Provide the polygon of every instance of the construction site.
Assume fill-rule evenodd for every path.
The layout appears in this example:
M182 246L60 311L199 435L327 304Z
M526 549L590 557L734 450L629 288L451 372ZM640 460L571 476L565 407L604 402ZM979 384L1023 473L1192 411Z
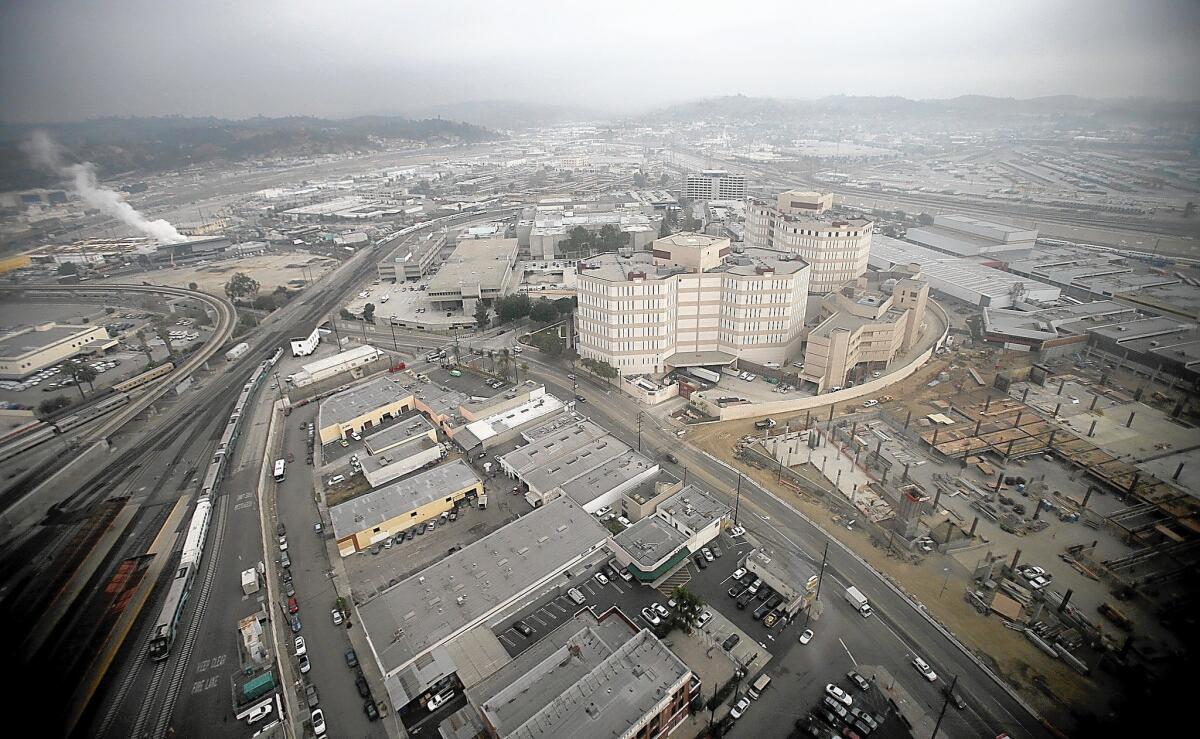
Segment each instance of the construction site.
M1200 558L1199 502L1187 469L1200 446L1195 396L1169 378L1137 375L1082 358L1041 365L1029 357L987 349L960 351L932 362L874 403L821 408L773 420L772 428L756 428L748 421L703 424L689 431L689 441L732 463L804 511L905 588L1048 715L1083 709L1101 713L1123 676L1153 674L1167 657L1180 651L1195 596L1194 565Z

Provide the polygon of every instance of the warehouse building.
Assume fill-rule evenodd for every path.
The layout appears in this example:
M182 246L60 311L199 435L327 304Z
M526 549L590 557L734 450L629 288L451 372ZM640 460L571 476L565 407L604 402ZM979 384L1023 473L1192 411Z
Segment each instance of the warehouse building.
M655 514L638 521L612 539L612 546L616 560L641 582L654 583L666 578L686 562L689 556L699 551L718 536L731 512L729 507L695 485L687 485L658 505Z
M398 711L432 687L460 676L467 685L474 684L508 660L503 647L488 626L519 606L566 581L561 575L602 550L609 534L594 518L568 498L561 498L520 518L383 591L380 595L357 606L358 618L382 674L391 703ZM494 654L494 663L480 667L479 659Z
M383 352L369 345L364 345L303 365L299 371L287 377L288 381L298 388L302 387L334 377L344 372L361 373L361 368L383 357Z
M1050 303L1060 299L1060 288L1034 279L1013 274L965 257L953 256L914 244L875 234L869 260L870 266L877 270L891 272L907 269L919 273L922 279L928 282L931 290L979 307L1007 308L1022 302L1037 302Z
M480 448L487 449L515 439L522 430L532 427L561 412L564 408L563 401L545 392L544 386L527 383L536 386L523 389L480 403L463 404L458 410L467 422L450 433L456 445L469 452Z
M960 214L934 216L933 224L910 229L906 232L906 239L934 250L957 256L980 257L1004 261L1028 257L1035 247L1038 233L1036 229L1027 229L983 220Z
M702 686L687 665L648 630L640 629L621 612L612 608L599 618L589 610L581 611L482 682L467 691L468 700L481 717L487 737L529 739L570 736L574 739L609 739L613 737L665 737L688 717L688 706Z
M364 445L370 455L376 455L412 441L423 438L433 442L437 441L436 429L420 412L412 412L407 415L400 417L396 423L389 426L385 429L364 438Z
M398 379L384 376L335 394L320 402L317 419L318 438L321 444L327 444L380 425L386 420L400 417L414 408L414 397L412 391L405 388Z
M76 355L102 352L117 345L117 339L110 338L104 326L77 326L48 322L18 329L0 338L0 379L19 380Z
M346 556L365 550L376 543L429 521L452 509L469 495L476 496L483 493L483 483L469 466L461 460L455 460L330 507L329 512L339 553Z
M373 488L377 488L420 469L436 464L447 456L445 446L424 436L417 436L407 443L395 446L383 452L360 456L359 460L363 475Z

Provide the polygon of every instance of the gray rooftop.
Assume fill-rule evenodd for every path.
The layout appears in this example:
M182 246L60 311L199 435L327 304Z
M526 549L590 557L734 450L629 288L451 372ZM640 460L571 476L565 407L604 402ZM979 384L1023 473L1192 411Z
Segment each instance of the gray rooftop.
M403 581L358 607L359 616L384 674L389 674L446 640L480 622L516 598L532 590L573 561L604 542L609 534L593 517L565 496L538 508Z
M460 240L440 271L429 281L427 293L433 295L459 292L463 284L473 285L478 284L484 290L500 290L509 276L508 270L515 262L518 246L517 238L481 238Z
M640 520L614 537L613 541L633 557L643 569L649 570L686 543L689 538L656 515L651 515Z
M1147 338L1194 329L1195 325L1175 318L1155 317L1102 326L1092 329L1095 334L1121 342L1142 338Z
M430 431L434 430L434 426L418 411L413 411L403 416L384 429L365 437L364 443L369 453L374 455L398 445L416 436L425 436Z
M397 400L413 395L412 391L405 389L400 381L391 377L383 376L333 395L321 402L318 414L318 428L322 429L337 424L344 423Z
M607 430L588 420L577 420L559 415L553 420L528 432L535 440L501 457L502 464L520 476L563 456L569 454L591 442L609 435Z
M329 511L336 538L340 539L414 510L423 505L461 490L479 482L479 478L466 463L458 459L405 479L390 484L332 507Z
M560 486L564 493L581 505L585 506L605 494L654 468L657 464L635 450L630 450L613 458Z
M729 506L717 500L707 492L690 483L674 495L659 504L658 511L665 511L693 532L699 531L717 519L729 515L731 511Z
M609 253L597 255L582 261L579 268L580 275L612 282L629 282L629 273L634 272L645 274L644 279L652 281L668 279L681 274L690 274L691 270L685 267L669 265L661 266L655 263L652 252L639 251L628 255ZM759 248L748 248L741 253L725 257L719 265L710 270L705 274L722 273L748 277L759 277L759 268L767 268L780 275L792 275L808 267L807 262L791 253ZM687 234L688 239L709 242L721 239L700 234Z
M514 675L511 683L490 698L481 708L501 736L527 739L570 736L576 739L605 739L622 734L669 699L672 693L690 674L690 669L654 635L644 629L613 650L593 629L587 628L575 633L566 644L534 664L532 659L524 673Z
M630 449L627 445L612 436L606 436L588 442L568 453L560 454L537 467L522 474L521 478L531 489L544 493L579 477L615 458L624 454Z
M0 338L0 357L19 357L93 330L95 326L78 326L56 325L46 330L40 331L30 330Z
M520 436L527 442L531 443L547 435L553 434L561 428L581 422L588 421L587 417L575 410L566 410L552 417L545 422L530 429L524 430Z

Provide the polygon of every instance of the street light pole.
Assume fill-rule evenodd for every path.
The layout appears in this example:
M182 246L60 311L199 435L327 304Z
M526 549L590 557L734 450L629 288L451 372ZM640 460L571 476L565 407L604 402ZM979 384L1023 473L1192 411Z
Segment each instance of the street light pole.
M638 451L641 452L642 450L642 424L644 413L645 412L639 411L637 415L638 433Z
M930 739L935 739L945 714L957 681L957 675L955 675L948 689L946 690L945 697L942 708Z
M948 567L943 569L945 574L943 585L939 593L939 599L941 598L948 584L949 569Z
M735 515L734 522L736 527L738 524L738 517L740 509L740 491L743 474L739 472L737 486L735 504Z

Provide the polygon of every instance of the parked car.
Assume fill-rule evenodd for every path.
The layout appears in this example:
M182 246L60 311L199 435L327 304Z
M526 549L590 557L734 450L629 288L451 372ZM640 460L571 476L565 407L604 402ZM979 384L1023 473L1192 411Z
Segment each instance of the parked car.
M669 613L668 609L661 604L656 602L651 606L654 610L660 617L664 619L669 618Z
M331 614L334 625L339 625L343 623L343 615L340 609L336 608L331 609Z
M319 697L317 689L315 685L309 684L305 687L305 692L307 704L310 709L316 708L319 704Z
M743 568L737 568L732 574L732 579L739 581L745 576L747 570Z
M311 715L311 719L314 733L319 736L322 734L326 733L327 728L322 709L315 709Z
M648 608L642 608L640 613L644 620L653 626L658 626L661 622L661 620L656 612Z
M803 631L799 638L799 643L803 644L807 644L813 639L814 633L811 629L807 629Z
M870 682L863 676L855 670L852 670L847 673L847 678L857 687L861 690L866 691L870 689Z
M306 655L298 657L299 671L302 673L308 673L311 668L310 658Z
M266 702L256 708L245 717L248 724L252 725L269 715L273 709L273 702Z
M521 620L519 620L513 623L513 629L515 630L523 636L527 638L533 634L533 629Z
M833 684L827 684L825 687L825 693L847 706L852 705L853 700L849 694L845 690L838 686Z
M298 657L306 655L306 644L303 636L297 636L294 641L295 649L295 655Z
M352 669L358 667L358 662L355 650L351 649L345 652L344 656L347 666Z
M427 705L428 710L431 712L442 706L452 698L455 694L453 690L445 690L430 698Z
M846 720L848 715L848 710L846 706L836 699L826 694L823 698L823 702L826 708L836 716L840 720Z
M288 612L292 614L296 614L299 610L298 602L295 597L290 597L287 602Z
M704 547L701 551L702 555L707 562L712 562L714 559L713 553L709 547Z
M708 565L706 559L699 553L694 556L694 560L697 566L701 569L706 569Z
M712 619L712 613L706 610L702 611L696 623L697 627L702 627Z
M741 717L749 707L751 703L748 697L741 697L735 704L731 710L730 715L735 720Z
M366 714L369 721L375 721L379 719L379 712L373 701L369 699L365 701L364 700L363 709Z
M609 582L608 578L601 572L597 572L594 576L595 581L602 586L606 586Z
M738 634L732 634L723 642L722 646L725 651L729 651L733 648L740 642L740 638Z

